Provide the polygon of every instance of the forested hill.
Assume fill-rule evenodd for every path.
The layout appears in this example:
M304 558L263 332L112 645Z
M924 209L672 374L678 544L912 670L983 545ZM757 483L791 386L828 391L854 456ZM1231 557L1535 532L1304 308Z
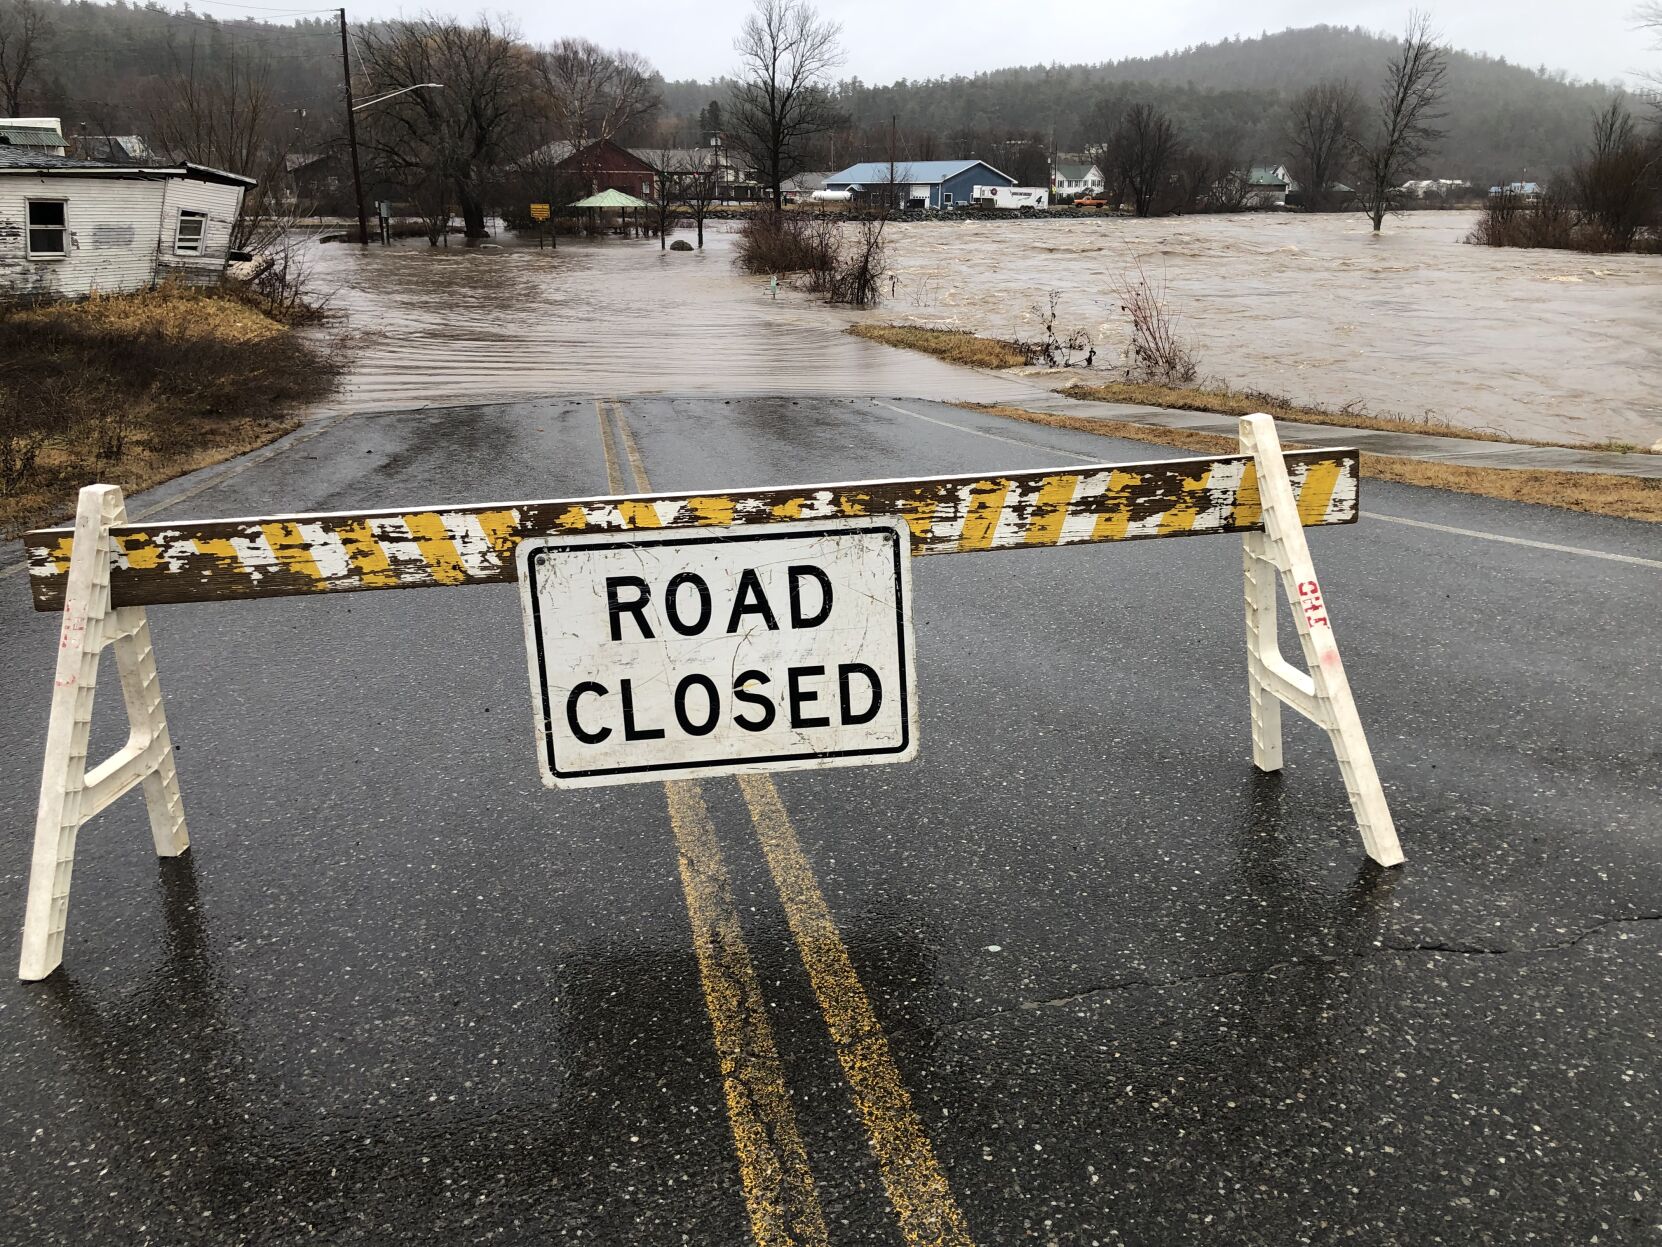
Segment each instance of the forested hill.
M1392 38L1357 29L1319 26L1197 46L1159 56L1099 64L1019 67L966 76L871 85L854 79L838 85L840 100L858 128L886 125L893 116L903 131L936 135L950 144L952 136L1015 129L1034 131L1063 150L1079 150L1103 137L1091 133L1090 111L1104 100L1147 99L1170 111L1191 144L1268 164L1284 158L1280 136L1285 102L1304 87L1325 78L1348 78L1371 100L1396 45ZM1594 110L1609 98L1609 87L1458 50L1451 54L1445 142L1434 171L1442 176L1515 177L1526 167L1533 176L1567 164L1587 140ZM690 114L710 98L717 83L666 83L666 102L673 111Z
M1395 45L1391 38L1356 29L1320 26L1197 46L1160 56L1102 64L1019 67L966 76L871 85L854 78L836 85L836 94L852 125L829 140L821 159L861 158L874 133L895 118L913 158L954 156L1007 138L1031 136L1062 151L1076 151L1103 138L1093 116L1113 115L1117 105L1143 98L1169 111L1189 145L1243 162L1273 163L1286 157L1281 136L1285 103L1300 89L1324 78L1348 78L1370 100ZM88 0L33 0L52 27L36 72L24 92L21 112L61 116L72 131L84 124L91 133L142 133L160 84L193 57L199 69L261 66L292 126L295 146L328 142L339 128L340 54L338 30L329 17L285 23L217 19L145 5L92 3ZM1489 181L1547 174L1570 163L1588 138L1593 111L1608 98L1610 88L1463 52L1451 53L1445 143L1427 173ZM721 82L664 82L666 134L727 92Z

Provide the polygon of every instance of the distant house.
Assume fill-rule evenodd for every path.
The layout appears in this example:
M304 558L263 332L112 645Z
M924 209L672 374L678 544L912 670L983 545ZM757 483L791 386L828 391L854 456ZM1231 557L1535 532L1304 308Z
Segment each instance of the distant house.
M1283 165L1269 167L1254 167L1249 170L1244 206L1251 207L1285 207L1288 192L1298 188Z
M895 194L905 205L938 209L967 205L971 200L973 188L978 185L1015 185L1015 180L982 161L972 160L925 161L869 162L854 165L826 178L824 189L830 191L850 191L856 199L882 197L892 184Z
M87 159L144 163L165 163L165 159L140 135L83 135L76 136L73 142L73 155L79 158Z
M520 162L523 171L558 180L565 185L573 201L610 189L650 202L656 197L657 180L652 164L638 155L609 140L601 140L578 148L568 142L556 141L536 150Z
M0 118L0 147L7 147L39 154L61 156L66 155L66 147L59 118Z
M1406 182L1399 188L1402 193L1417 199L1422 199L1431 194L1440 196L1459 195L1470 190L1470 182L1453 179L1417 179Z
M110 292L142 289L169 275L202 285L219 279L227 260L232 228L252 179L192 164L163 165L93 161L36 153L0 144L0 298L83 296L95 290Z
M807 202L815 192L826 189L826 182L830 174L823 172L800 172L785 180L783 184L783 193L787 203Z
M1058 163L1052 167L1051 180L1051 189L1057 196L1072 197L1097 194L1104 189L1105 181L1100 169L1096 164L1070 163Z
M1533 203L1541 199L1544 192L1541 184L1531 181L1516 181L1502 186L1492 186L1489 190L1489 196L1493 198L1509 197Z

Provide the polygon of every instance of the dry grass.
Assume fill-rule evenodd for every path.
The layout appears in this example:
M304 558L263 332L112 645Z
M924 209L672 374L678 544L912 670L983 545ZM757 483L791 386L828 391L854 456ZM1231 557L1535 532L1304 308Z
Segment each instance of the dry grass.
M1364 477L1646 522L1662 523L1662 481L1606 474L1560 472L1532 469L1481 468L1366 453L1361 456L1361 473ZM1163 445L1203 454L1238 451L1237 439L1208 433L1121 421L1044 413L1004 405L964 403L966 407L1009 418L1054 427ZM1286 442L1287 449L1301 448L1299 444Z
M0 307L0 531L15 532L70 512L77 489L98 480L135 491L263 445L297 426L295 407L330 393L341 368L339 344L301 335L265 315L237 293L166 286L155 290L28 307Z
M961 365L991 369L1004 369L1023 366L1028 362L1027 352L1016 342L978 336L964 330L929 328L889 324L856 324L847 330L852 335L892 346L924 352Z

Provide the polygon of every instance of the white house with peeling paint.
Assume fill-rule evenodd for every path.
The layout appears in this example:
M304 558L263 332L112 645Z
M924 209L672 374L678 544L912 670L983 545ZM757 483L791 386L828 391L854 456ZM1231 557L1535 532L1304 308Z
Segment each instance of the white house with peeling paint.
M232 228L252 179L192 164L150 165L68 158L0 146L0 298L51 298L142 289L170 276L200 285L218 281L227 261Z

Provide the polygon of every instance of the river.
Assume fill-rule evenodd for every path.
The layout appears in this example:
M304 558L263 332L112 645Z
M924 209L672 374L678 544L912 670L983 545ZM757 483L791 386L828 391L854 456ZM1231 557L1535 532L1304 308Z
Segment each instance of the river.
M1118 359L1126 337L1113 290L1138 265L1160 285L1198 355L1202 376L1335 407L1355 402L1375 414L1425 415L1513 436L1572 442L1622 441L1648 446L1662 437L1662 256L1595 256L1462 245L1476 214L1430 211L1393 217L1376 237L1360 215L1263 215L891 224L895 296L870 316L1022 337L1038 335L1033 310L1052 289L1061 294L1059 325L1087 328L1100 344L1098 365ZM860 393L994 399L1021 392L997 379L849 338L842 331L856 315L742 275L732 265L732 235L717 227L702 253L664 253L653 240L566 241L556 252L506 241L501 247L432 249L419 240L384 249L332 244L316 248L316 275L360 340L346 401L379 408L549 393Z

